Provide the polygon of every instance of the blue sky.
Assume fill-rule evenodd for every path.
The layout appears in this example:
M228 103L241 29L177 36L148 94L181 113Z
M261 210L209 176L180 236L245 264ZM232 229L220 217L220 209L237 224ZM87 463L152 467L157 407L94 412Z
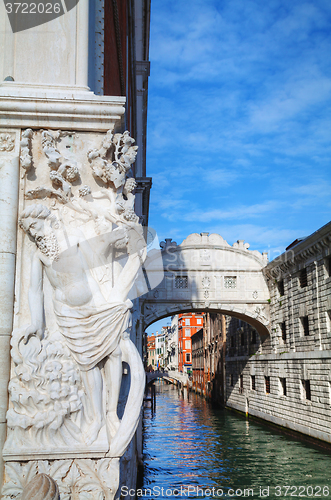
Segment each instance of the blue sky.
M148 138L147 174L153 177L149 223L158 233L160 240L170 236L179 244L189 233L206 231L219 233L231 244L238 239L245 239L254 250L269 251L271 260L297 237L308 235L331 220L331 0L267 0L152 0L151 37L150 48L151 74L149 83Z

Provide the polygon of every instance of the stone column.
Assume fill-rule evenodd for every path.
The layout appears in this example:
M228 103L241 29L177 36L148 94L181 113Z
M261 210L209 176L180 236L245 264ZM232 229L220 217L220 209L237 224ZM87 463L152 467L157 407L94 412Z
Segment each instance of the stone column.
M19 130L3 129L0 133L0 232L1 236L0 241L0 449L2 449L6 435L6 415L8 400L8 394L7 390L10 371L10 337L12 330L13 322L14 300L15 272L17 222L19 179ZM3 481L3 463L1 458L0 469L0 488Z

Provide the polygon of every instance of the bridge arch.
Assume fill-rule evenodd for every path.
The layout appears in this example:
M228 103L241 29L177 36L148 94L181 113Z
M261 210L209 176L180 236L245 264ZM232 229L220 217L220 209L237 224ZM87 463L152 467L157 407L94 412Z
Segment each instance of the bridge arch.
M263 270L267 263L267 254L249 250L249 245L240 239L231 246L219 234L195 233L190 235L179 245L169 239L161 243L164 274L163 281L140 299L144 330L157 320L183 312L216 312L235 317L241 319L250 324L258 331L262 341L270 336L270 314L269 307L270 297L266 279ZM149 265L149 277L153 275L153 265Z

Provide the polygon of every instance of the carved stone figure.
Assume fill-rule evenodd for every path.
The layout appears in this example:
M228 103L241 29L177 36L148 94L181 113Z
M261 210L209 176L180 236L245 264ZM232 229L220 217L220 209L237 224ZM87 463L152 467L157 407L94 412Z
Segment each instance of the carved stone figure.
M140 356L130 337L132 303L128 296L147 254L142 228L134 211L134 178L126 179L126 174L135 158L137 149L128 133L114 135L108 131L99 150L88 150L84 166L66 151L61 143L66 134L44 131L39 135L40 149L45 155L50 169L48 182L41 186L27 185L26 200L55 197L53 202L28 204L19 216L19 225L33 244L28 300L31 322L14 330L12 340L13 376L9 384L10 406L7 416L9 430L4 455L14 456L27 454L29 444L50 453L75 456L75 452L99 452L108 457L121 457L134 435L139 418L144 388L144 372ZM130 370L130 389L122 418L117 414L122 375L122 362L128 363ZM100 159L104 173L99 175L97 163ZM98 187L90 174L99 179ZM79 181L77 187L73 190L74 181ZM89 184L81 184L81 180L88 180ZM41 170L40 178L46 178ZM94 191L90 186L94 181Z

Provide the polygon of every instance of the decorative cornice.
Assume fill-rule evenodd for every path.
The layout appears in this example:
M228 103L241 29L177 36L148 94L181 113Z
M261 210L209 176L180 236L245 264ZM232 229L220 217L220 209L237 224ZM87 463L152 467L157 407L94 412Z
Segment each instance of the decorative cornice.
M313 257L323 253L324 248L330 248L331 244L331 222L326 225L298 244L282 254L268 264L263 270L266 277L272 279L279 279L286 274L290 272L294 272L296 267L300 267L300 264L307 261L311 261Z
M115 127L120 122L125 111L125 97L107 96L97 96L83 87L55 86L49 85L45 86L37 85L30 86L12 82L3 82L0 86L0 118L2 127L39 129L38 128L73 130L78 131L93 131L104 132Z

